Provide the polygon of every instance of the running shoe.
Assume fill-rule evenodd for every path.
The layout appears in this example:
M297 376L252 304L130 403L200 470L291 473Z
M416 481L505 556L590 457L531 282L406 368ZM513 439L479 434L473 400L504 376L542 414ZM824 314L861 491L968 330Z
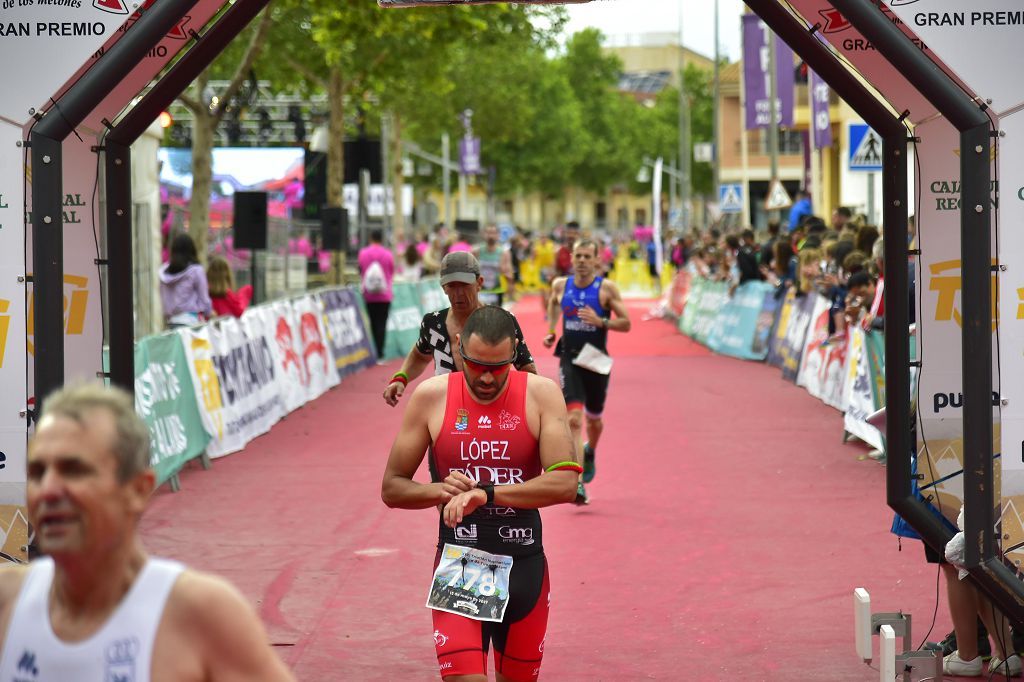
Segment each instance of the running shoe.
M1022 673L1022 661L1019 655L1013 654L1008 657L1005 662L997 657L992 657L989 664L989 669L990 675L994 673L1009 677L1019 677Z
M960 658L958 651L954 651L943 659L943 672L948 675L967 677L981 677L983 664L980 655L969 661L965 661Z
M584 451L583 478L582 478L584 483L590 483L594 478L596 474L595 453L593 449L589 445L589 443L585 443L583 447Z
M579 482L577 488L576 497L574 503L581 506L589 504L589 498L586 492L583 482Z

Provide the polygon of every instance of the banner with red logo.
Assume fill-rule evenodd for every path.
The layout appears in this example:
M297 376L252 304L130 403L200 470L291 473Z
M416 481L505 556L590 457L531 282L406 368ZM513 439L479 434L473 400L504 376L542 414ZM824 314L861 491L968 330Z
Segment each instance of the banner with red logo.
M330 388L339 384L340 380L334 365L334 356L328 343L323 321L323 313L318 300L312 294L289 301L281 301L256 309L262 316L262 333L269 334L273 340L279 374L278 380L280 393L289 412L320 396Z

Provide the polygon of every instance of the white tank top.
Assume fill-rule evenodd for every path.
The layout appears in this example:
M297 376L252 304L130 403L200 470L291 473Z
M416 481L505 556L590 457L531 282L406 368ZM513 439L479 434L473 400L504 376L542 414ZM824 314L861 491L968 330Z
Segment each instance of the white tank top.
M0 680L6 682L149 682L151 676L152 654L157 631L168 596L184 566L176 562L150 558L126 595L105 624L88 639L75 643L63 643L53 632L49 617L49 596L54 574L54 562L47 557L32 562L20 592L8 629L0 666Z

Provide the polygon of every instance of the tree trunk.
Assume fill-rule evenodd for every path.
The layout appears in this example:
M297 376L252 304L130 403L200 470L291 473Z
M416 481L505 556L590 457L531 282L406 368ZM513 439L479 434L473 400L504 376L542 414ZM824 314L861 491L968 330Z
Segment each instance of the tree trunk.
M412 239L413 234L406 235L406 225L402 202L404 177L403 170L402 139L402 120L400 114L396 113L392 117L393 122L390 141L392 148L389 154L391 161L391 185L394 197L393 234L393 244Z
M330 110L328 130L327 183L326 193L328 205L338 207L343 205L344 180L344 144L345 87L339 67L332 67L329 78L328 87L329 106ZM350 221L354 221L357 216L350 216Z
M193 237L200 260L205 266L207 254L208 237L210 226L210 201L212 181L212 153L217 120L209 111L208 107L200 107L193 112L192 147L192 192L189 204L189 234ZM202 103L202 92L206 85L208 77L205 72L196 82L198 98Z

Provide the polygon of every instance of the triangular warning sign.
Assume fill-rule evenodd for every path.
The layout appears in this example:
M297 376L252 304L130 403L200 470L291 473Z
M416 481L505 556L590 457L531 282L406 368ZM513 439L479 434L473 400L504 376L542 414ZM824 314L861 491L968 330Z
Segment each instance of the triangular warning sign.
M765 210L778 210L787 208L792 205L792 201L780 180L774 180L771 185L765 201Z
M851 158L850 168L867 167L877 167L882 165L882 141L875 131L869 128L865 133L853 154Z
M108 12L118 14L128 14L129 12L128 8L125 4L124 0L93 0L93 6L98 9Z

